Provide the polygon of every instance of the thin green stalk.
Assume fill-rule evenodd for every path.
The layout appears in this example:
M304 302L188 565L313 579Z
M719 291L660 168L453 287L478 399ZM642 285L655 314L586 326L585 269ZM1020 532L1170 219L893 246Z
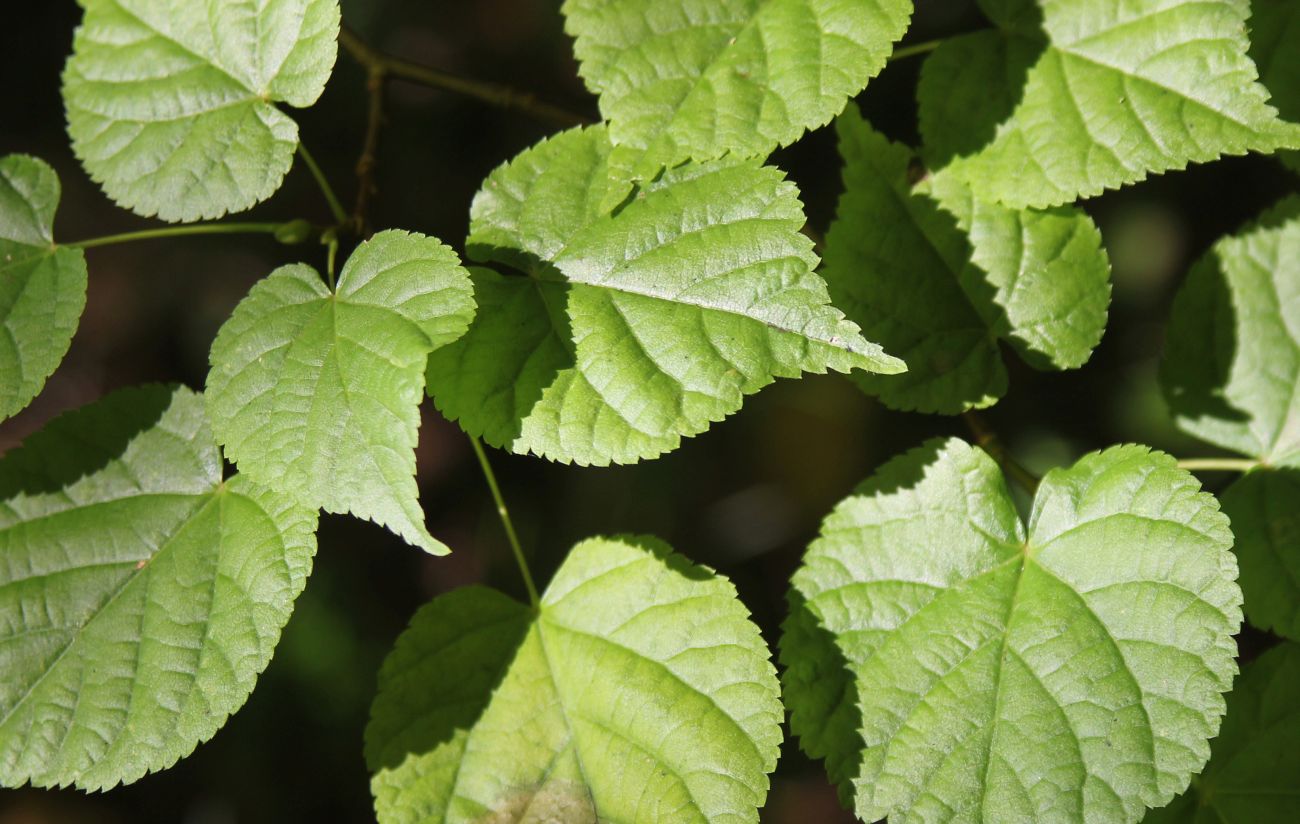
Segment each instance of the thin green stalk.
M944 39L933 40L902 47L894 50L888 59L890 62L930 52L938 48L944 41Z
M93 238L58 245L81 249L144 240L195 235L228 234L249 234L253 233L274 234L280 231L287 223L219 222L221 223L200 223L136 231Z
M1178 467L1188 471L1248 472L1261 464L1257 460L1246 458L1191 458L1178 460Z
M481 467L496 506L498 515L502 523L516 561L524 581L532 605L537 608L540 604L540 598L514 527L493 471L481 442L476 436L470 435L470 441Z
M329 288L334 293L337 289L335 273L338 249L339 245L337 234L332 231L323 239L327 246L327 275Z
M340 225L347 223L348 217L335 193L325 177L321 169L303 143L299 142L298 151L323 194L327 202L334 220Z

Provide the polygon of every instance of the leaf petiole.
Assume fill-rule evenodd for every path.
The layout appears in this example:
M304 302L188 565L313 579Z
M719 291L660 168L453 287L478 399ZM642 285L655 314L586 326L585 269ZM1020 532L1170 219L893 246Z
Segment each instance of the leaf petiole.
M887 61L891 62L926 53L933 51L945 42L944 39L936 39L894 49Z
M234 222L200 223L135 231L58 244L66 247L83 249L142 240L198 235L225 234L279 234L287 227L298 224L296 221L274 222Z
M339 225L347 224L349 219L340 202L318 164L300 140L298 147L298 152L320 189L329 207L332 216Z
M1261 465L1259 461L1247 458L1191 458L1177 460L1178 467L1187 471L1247 472Z
M501 521L526 587L532 606L538 607L541 602L527 562L492 468L479 438L469 434L470 441L480 465L493 498Z

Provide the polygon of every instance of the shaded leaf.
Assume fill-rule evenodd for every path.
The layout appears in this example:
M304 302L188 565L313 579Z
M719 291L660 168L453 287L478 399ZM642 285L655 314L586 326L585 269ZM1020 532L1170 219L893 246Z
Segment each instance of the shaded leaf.
M1220 496L1223 509L1231 521L1235 538L1234 550L1238 556L1241 568L1240 583L1245 599L1245 615L1252 625L1294 640L1300 640L1300 470L1292 467L1255 469L1234 482Z
M462 335L475 314L470 279L454 252L434 238L393 230L379 233L358 248L344 266L334 293L313 268L300 264L282 267L257 284L221 329L212 347L207 400L214 429L229 458L254 479L293 495L303 503L337 513L349 512L387 527L412 544L439 555L449 550L426 531L415 479L415 454L427 354Z
M1261 82L1269 91L1281 117L1293 123L1300 123L1300 0L1252 0L1250 22L1250 56L1258 67ZM1283 151L1280 157L1296 172L1300 173L1300 151Z
M1218 446L1276 465L1294 464L1300 457L1300 394L1296 388L1300 369L1300 233L1300 197L1291 197L1267 213L1258 223L1239 234L1221 239L1192 269L1174 301L1160 379L1179 428Z
M1282 822L1300 820L1300 752L1294 744L1300 737L1300 646L1284 642L1245 667L1228 697L1227 712L1219 735L1213 742L1211 760L1192 788L1166 808L1152 811L1144 820L1147 824L1221 824L1225 822Z
M10 155L0 159L0 320L7 334L0 335L0 421L27 407L65 356L86 304L87 274L84 254L81 249L61 248L54 245L52 227L60 196L60 184L53 170L41 160L26 155Z
M861 388L897 409L952 413L991 404L1005 392L1007 377L997 342L1005 339L1036 367L1073 368L1086 362L1104 331L1110 292L1108 263L1098 231L1089 218L1077 209L1017 210L975 200L962 184L940 179L913 189L912 152L880 135L852 107L837 121L846 187L827 238L823 272L835 302L874 339L908 363L908 373L894 377L854 373Z

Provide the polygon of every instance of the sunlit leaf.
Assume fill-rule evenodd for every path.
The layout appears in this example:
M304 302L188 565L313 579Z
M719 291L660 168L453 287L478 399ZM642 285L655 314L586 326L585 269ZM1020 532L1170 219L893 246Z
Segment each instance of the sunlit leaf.
M201 398L188 390L156 387L119 392L93 405L61 417L0 461L0 712L0 783L105 789L172 765L214 734L244 702L269 659L310 570L315 548L316 513L240 476L222 481L220 453L208 429Z

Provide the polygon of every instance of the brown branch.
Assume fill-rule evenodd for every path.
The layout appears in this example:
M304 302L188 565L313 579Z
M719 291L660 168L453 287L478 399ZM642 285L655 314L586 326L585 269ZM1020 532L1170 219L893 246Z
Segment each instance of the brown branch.
M369 208L377 189L375 177L379 139L384 117L384 98L386 82L386 68L379 63L369 65L367 86L369 98L367 125L362 150L354 170L359 184L352 214L352 222L357 235L363 238L370 234L368 216Z
M499 107L518 110L553 124L566 127L590 123L589 119L538 99L534 94L517 90L505 85L466 78L389 55L370 46L347 26L340 29L339 45L372 74L377 70L390 77L398 78L437 89L465 95Z
M1002 468L1005 473L1025 489L1031 496L1036 493L1039 483L1039 478L1013 459L996 434L974 410L963 413L963 418L975 439L977 445L987 453Z

